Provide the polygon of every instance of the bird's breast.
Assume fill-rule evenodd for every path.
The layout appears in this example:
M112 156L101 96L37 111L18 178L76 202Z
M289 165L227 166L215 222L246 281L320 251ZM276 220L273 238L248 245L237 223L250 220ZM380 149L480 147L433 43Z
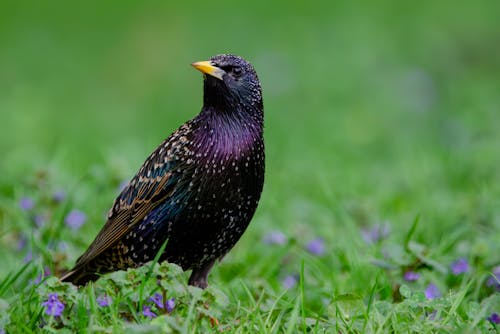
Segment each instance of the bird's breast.
M226 218L239 210L253 212L256 206L262 190L264 173L264 147L262 136L246 127L240 129L214 128L202 128L203 132L192 140L192 149L191 173L189 177L188 192L193 196L190 201L191 207L188 211L192 213L194 218L203 220L207 219L212 220L215 215L223 215L217 218Z

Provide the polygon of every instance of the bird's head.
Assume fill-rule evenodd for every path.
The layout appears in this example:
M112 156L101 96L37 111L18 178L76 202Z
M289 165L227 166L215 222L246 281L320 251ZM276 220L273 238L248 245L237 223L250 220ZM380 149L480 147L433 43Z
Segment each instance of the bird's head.
M191 65L203 73L204 73L204 107L213 107L221 111L228 111L235 110L241 107L246 108L262 110L262 96L260 84L256 73L252 65L241 57L235 55L223 54L212 57L207 61L196 62Z

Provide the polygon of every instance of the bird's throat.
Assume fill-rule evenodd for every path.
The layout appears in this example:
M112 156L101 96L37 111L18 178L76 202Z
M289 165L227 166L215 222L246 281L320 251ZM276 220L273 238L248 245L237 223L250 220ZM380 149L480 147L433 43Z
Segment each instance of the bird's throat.
M261 142L263 134L262 121L260 115L253 115L249 116L247 111L242 110L222 111L211 107L207 108L205 106L199 116L198 129L195 136L195 147L199 150L203 151L202 154L212 159L227 158L238 159Z

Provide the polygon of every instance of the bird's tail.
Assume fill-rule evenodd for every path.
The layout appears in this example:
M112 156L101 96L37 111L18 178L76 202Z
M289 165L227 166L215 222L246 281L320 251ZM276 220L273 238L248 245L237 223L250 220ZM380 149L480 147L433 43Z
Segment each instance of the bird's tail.
M88 282L91 281L95 281L99 276L94 273L91 273L81 268L76 267L64 274L60 279L61 281L66 282L70 282L76 285L84 285Z

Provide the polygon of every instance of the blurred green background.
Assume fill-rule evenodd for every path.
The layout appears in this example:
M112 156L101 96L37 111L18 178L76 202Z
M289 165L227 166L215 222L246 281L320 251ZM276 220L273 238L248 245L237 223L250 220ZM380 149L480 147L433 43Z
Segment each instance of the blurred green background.
M420 1L412 3L388 0L361 4L349 1L260 1L242 2L228 1L182 2L148 1L67 2L2 1L0 5L0 164L2 184L14 185L39 169L56 168L79 178L96 166L109 165L123 180L131 177L146 157L170 132L199 112L202 101L202 76L189 65L219 53L233 53L243 56L255 65L263 85L266 120L267 172L265 189L253 231L270 228L293 229L299 225L327 236L346 235L340 226L346 213L360 226L385 219L406 229L417 212L423 213L426 223L418 229L421 236L436 241L467 214L469 228L482 228L485 219L499 226L500 104L500 1ZM101 217L115 195L97 205L95 217ZM249 247L252 238L241 241ZM92 240L90 233L82 245ZM100 227L93 221L93 232Z

